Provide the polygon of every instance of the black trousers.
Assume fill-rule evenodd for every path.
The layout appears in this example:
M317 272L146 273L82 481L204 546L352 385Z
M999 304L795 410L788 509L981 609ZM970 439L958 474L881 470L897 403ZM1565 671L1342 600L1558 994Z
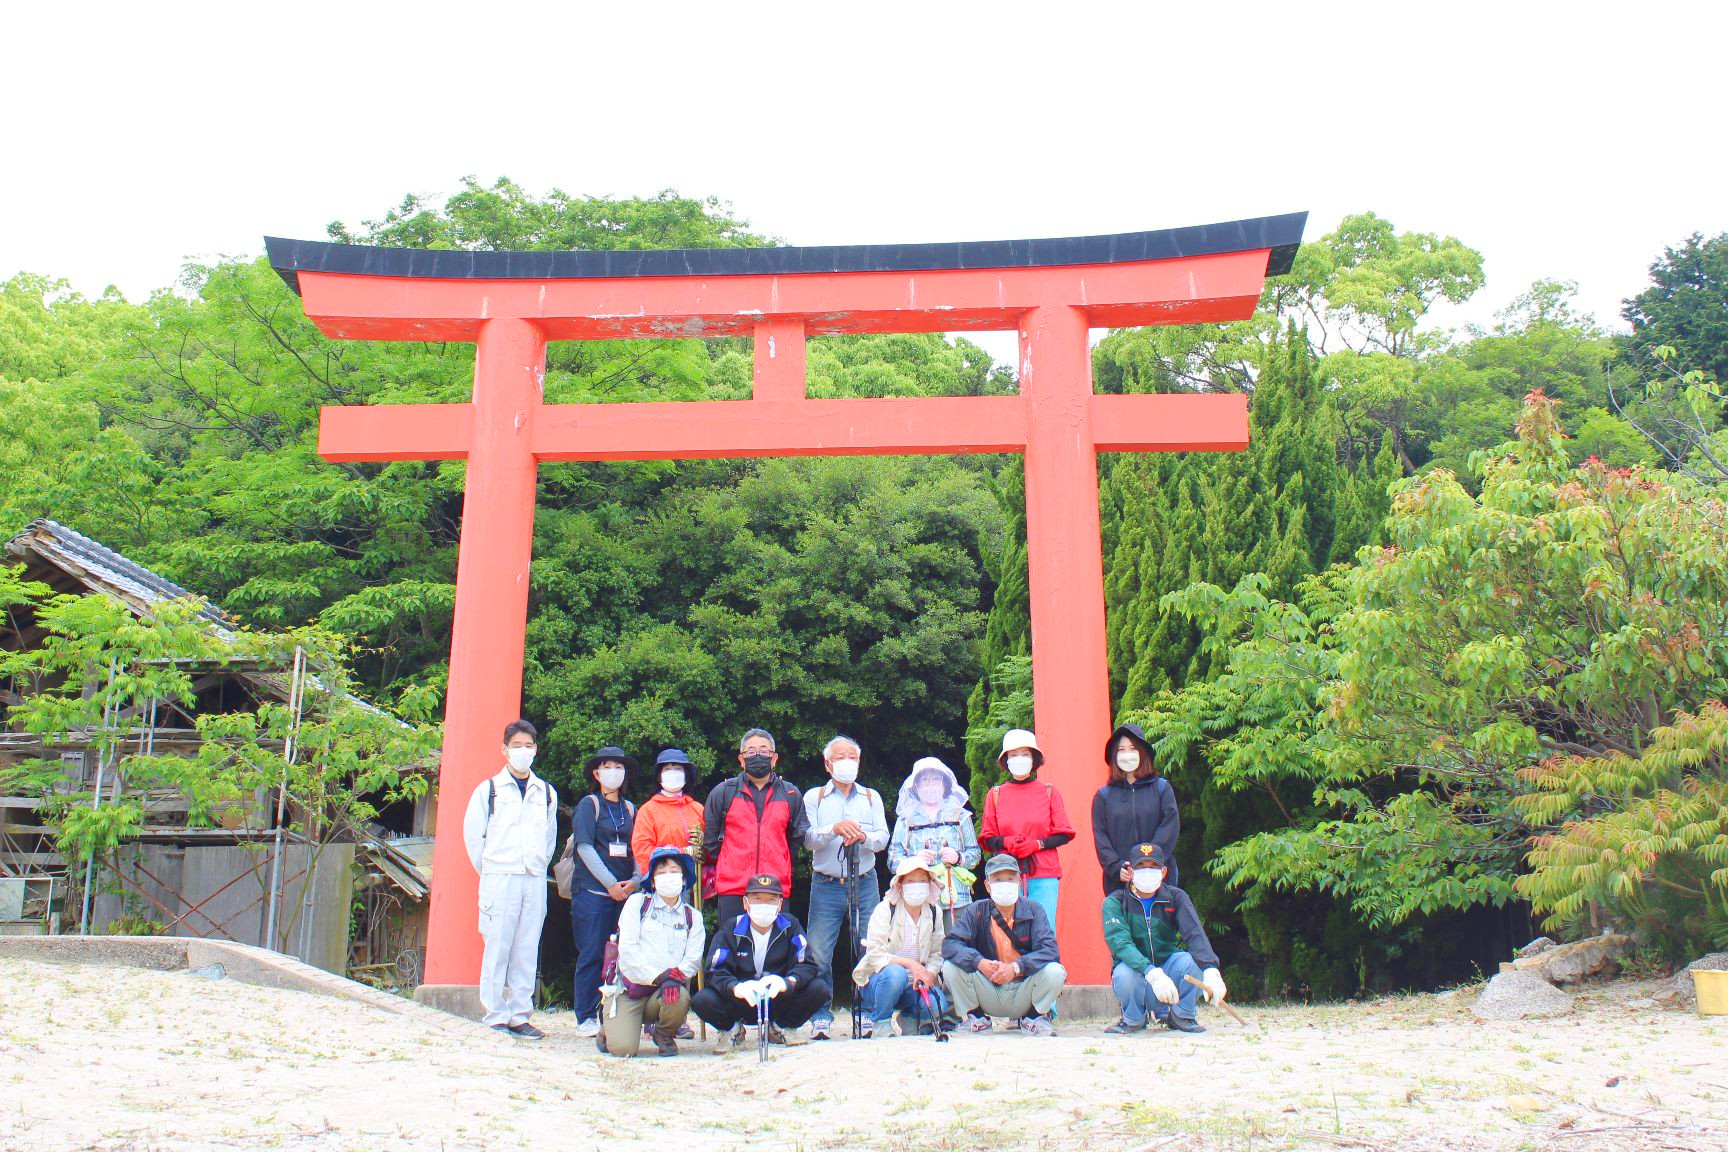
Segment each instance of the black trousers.
M818 978L809 984L790 989L770 1001L770 1019L782 1028L799 1027L806 1023L819 1008L828 1003L830 995L829 983ZM757 1010L731 993L723 993L713 987L707 987L696 994L691 1003L691 1009L709 1025L722 1031L728 1031L740 1024L754 1024L757 1020Z

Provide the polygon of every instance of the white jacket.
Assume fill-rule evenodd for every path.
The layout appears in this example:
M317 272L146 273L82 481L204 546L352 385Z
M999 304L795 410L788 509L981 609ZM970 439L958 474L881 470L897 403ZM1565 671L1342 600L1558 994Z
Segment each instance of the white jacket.
M702 917L686 901L670 907L652 893L636 893L624 900L618 923L618 969L623 976L638 984L649 984L661 973L675 967L692 977L701 969L706 929ZM647 913L643 911L645 901L649 901Z
M480 783L471 796L464 818L464 840L469 858L479 875L504 874L546 875L556 845L557 823L555 794L544 780L530 772L525 795L506 767L490 778ZM487 814L489 790L493 799L490 820Z

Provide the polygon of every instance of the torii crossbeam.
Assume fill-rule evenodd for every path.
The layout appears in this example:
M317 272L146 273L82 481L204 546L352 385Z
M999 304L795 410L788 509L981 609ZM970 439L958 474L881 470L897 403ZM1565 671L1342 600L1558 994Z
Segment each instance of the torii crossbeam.
M476 342L474 398L470 404L326 407L319 450L329 460L465 459L468 466L459 551L426 967L427 985L477 984L481 944L476 928L477 883L462 845L463 797L497 768L499 733L520 711L537 465L540 461L1007 452L1024 453L1036 727L1048 761L1041 776L1059 787L1082 828L1063 854L1066 875L1057 928L1071 983L1107 984L1110 968L1099 925L1100 879L1085 818L1087 799L1102 780L1101 747L1110 729L1096 454L1100 451L1231 451L1248 444L1247 402L1242 395L1094 395L1088 329L1237 320L1251 316L1266 276L1289 270L1306 213L1191 228L1107 236L943 245L529 253L388 249L266 238L270 262L303 299L307 316L331 338ZM809 335L1014 329L1020 334L1018 396L818 400L805 398L805 342ZM754 386L748 401L544 405L545 345L549 340L754 336Z

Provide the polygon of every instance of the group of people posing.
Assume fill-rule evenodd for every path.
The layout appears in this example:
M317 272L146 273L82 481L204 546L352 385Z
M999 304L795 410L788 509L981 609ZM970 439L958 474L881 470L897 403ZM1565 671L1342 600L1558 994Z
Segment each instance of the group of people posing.
M822 749L827 782L802 794L779 774L775 737L757 727L739 741L739 773L719 781L700 802L690 793L696 770L681 749L666 748L654 759L654 794L638 807L623 796L640 764L620 747L601 748L583 766L594 787L573 808L572 830L553 874L569 893L576 958L573 1001L578 1031L613 1056L636 1056L647 1038L661 1056L676 1055L691 1013L717 1033L717 1053L743 1044L753 1023L769 1042L792 1045L833 1036L834 951L843 931L851 942L854 1035L876 1038L951 1028L986 1033L1001 1019L1036 1037L1054 1035L1053 1008L1066 979L1054 931L1062 870L1057 850L1075 835L1059 790L1037 778L1044 758L1032 731L1008 731L998 759L1008 778L988 791L977 827L956 776L938 757L919 758L898 790L892 827L880 792L859 782L861 747L838 735ZM1105 884L1101 926L1113 959L1112 985L1123 1014L1108 1033L1137 1033L1155 1019L1178 1031L1203 1032L1195 1017L1201 994L1220 1002L1227 993L1216 958L1190 898L1176 884L1177 802L1138 725L1118 727L1106 743L1107 780L1091 801L1092 832ZM475 789L464 816L465 845L479 876L479 926L485 944L479 988L487 1025L522 1039L544 1036L530 1021L549 868L557 843L557 797L533 769L536 729L519 719L505 729L502 769ZM788 910L794 856L812 854L807 927ZM711 941L700 910L712 900L719 916ZM885 852L891 881L879 891L877 860Z

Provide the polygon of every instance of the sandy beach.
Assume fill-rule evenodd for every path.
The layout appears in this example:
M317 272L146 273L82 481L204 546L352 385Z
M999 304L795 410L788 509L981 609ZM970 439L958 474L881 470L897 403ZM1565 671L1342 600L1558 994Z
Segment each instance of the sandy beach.
M30 1152L281 1148L301 1150L634 1149L893 1149L1178 1152L1251 1148L1628 1150L1728 1148L1728 1019L1649 1007L1650 984L1626 980L1585 989L1572 1016L1513 1025L1481 1025L1467 1014L1475 990L1344 1005L1243 1008L1247 1028L1203 1008L1208 1034L1103 1035L1103 1021L1065 1022L1054 1040L1001 1031L937 1044L925 1036L776 1048L765 1066L752 1050L720 1058L693 1042L678 1059L611 1060L577 1037L569 1013L540 1017L549 1039L522 1043L425 1009L404 1016L316 995L171 972L0 960L0 1029L9 1068L0 1077L0 1148Z

